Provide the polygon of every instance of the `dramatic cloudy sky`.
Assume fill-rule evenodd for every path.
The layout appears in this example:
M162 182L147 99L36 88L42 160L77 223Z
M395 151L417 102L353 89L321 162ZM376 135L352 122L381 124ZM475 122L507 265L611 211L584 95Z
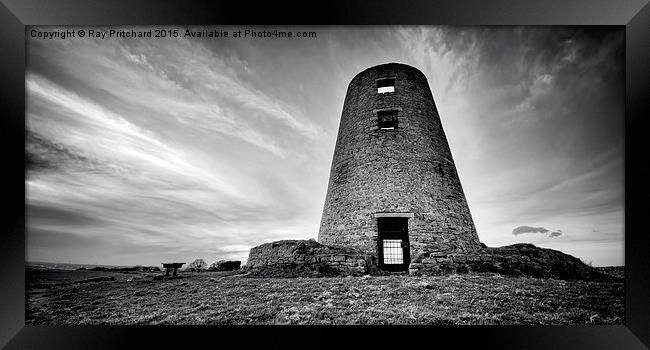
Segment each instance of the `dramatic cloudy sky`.
M29 39L26 79L27 103L27 259L37 261L132 265L201 258L209 263L221 259L246 259L249 248L272 240L316 238L345 91L352 77L365 68L390 61L414 65L427 75L481 241L490 246L527 242L564 251L596 265L624 264L623 201L624 32L620 29L565 27L309 27L318 37L309 39L73 39L59 40Z

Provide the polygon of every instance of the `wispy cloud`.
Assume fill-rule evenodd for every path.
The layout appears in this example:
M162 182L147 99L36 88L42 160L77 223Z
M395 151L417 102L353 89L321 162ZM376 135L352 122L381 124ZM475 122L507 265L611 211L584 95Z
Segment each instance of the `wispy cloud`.
M513 228L512 234L516 236L517 235L519 235L527 233L540 233L548 236L549 237L555 237L559 236L563 234L562 230L551 231L543 227L520 226L519 226L514 229Z
M403 62L421 69L428 78L480 238L488 244L510 244L525 238L538 244L573 250L596 263L622 259L623 219L623 31L611 28L553 27L404 27L318 27L318 39L293 41L144 39L106 40L83 39L57 40L28 40L27 133L29 229L34 232L28 244L28 256L84 260L105 251L106 262L158 263L161 256L183 259L229 257L246 258L246 248L275 239L316 237L345 89L351 78L362 69L385 62ZM521 222L535 222L545 233L509 234ZM568 234L545 227L562 227ZM591 248L575 248L579 241Z
M120 106L132 113L138 113L132 117L146 126L161 120L164 126L172 126L177 123L196 132L210 133L230 137L258 146L278 156L284 156L288 150L280 145L286 132L282 132L281 124L296 132L292 137L299 136L312 139L319 135L319 128L308 120L294 116L300 113L297 108L251 86L238 77L239 72L230 67L222 57L213 54L199 43L180 39L172 44L164 41L123 42L117 41L102 43L84 41L69 43L67 49L51 59L71 75L94 87L101 87L103 93L121 102ZM106 99L106 95L98 99Z
M33 129L76 149L81 154L88 153L106 163L125 164L131 168L138 167L142 169L153 168L159 176L166 174L182 179L186 182L194 183L206 188L218 190L230 196L241 196L237 189L228 185L226 179L222 179L192 164L188 164L178 152L156 138L152 133L137 126L118 115L97 105L38 76L28 74L26 81L29 98L39 98L50 104L52 109L60 109L71 122L67 124L61 120L53 120L31 114L30 122L35 122ZM56 135L50 130L57 130ZM65 130L65 134L57 133Z

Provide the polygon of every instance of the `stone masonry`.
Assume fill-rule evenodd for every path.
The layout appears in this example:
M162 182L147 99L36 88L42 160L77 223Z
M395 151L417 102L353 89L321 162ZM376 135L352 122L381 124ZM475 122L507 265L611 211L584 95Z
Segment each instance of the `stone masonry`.
M621 281L622 278L601 272L585 264L579 259L556 250L537 247L531 244L516 244L502 247L483 247L477 250L461 252L428 252L415 256L409 267L408 274L412 276L431 276L473 272L480 273L496 273L504 275L571 280L604 281ZM284 240L265 244L252 248L245 268L251 277L304 277L377 275L385 274L377 268L375 256L364 252L358 249L327 246L312 240Z
M263 244L251 249L246 266L247 270L258 270L276 267L301 269L305 267L315 269L324 267L338 275L361 275L371 271L372 257L362 251L352 248L323 246L314 240L284 240Z
M412 213L413 217L408 220L408 232L411 256L430 251L472 251L481 247L447 141L426 77L417 69L404 64L390 63L368 68L354 77L348 87L341 118L318 239L321 244L358 248L369 253L376 253L378 249L376 213ZM378 127L378 112L392 110L397 112L397 129L383 130ZM394 79L394 92L378 94L377 81L383 78Z
M617 281L622 279L611 275L602 273L592 267L585 264L579 259L556 250L537 247L531 244L515 244L510 246L498 247L485 247L478 251L455 253L431 252L417 256L409 266L409 275L444 275L456 273L481 272L496 273L504 275L526 276L538 278L550 278L568 280Z

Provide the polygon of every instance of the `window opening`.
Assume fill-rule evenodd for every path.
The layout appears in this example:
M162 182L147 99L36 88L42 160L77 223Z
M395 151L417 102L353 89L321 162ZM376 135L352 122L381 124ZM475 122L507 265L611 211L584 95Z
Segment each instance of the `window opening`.
M378 124L380 129L385 130L395 130L398 126L398 121L397 110L391 110L389 111L381 111L377 112L378 118Z
M383 242L383 264L404 264L403 256L402 239L384 239Z
M393 78L384 78L386 79L381 79L377 80L377 92L380 94L386 93L390 93L395 91L395 79Z

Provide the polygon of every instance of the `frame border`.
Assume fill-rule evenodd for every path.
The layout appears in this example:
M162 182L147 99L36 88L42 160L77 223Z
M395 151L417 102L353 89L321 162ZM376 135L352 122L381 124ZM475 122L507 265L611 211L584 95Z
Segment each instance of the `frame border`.
M215 1L97 0L0 0L0 98L3 114L0 120L0 137L7 162L2 175L5 180L4 197L10 203L4 211L7 216L3 221L0 248L0 275L5 279L0 284L0 345L9 349L72 348L129 348L143 346L183 347L220 342L226 339L259 346L339 346L353 343L404 346L405 342L447 343L454 347L481 347L507 349L647 349L650 344L650 287L647 282L650 278L649 240L642 222L644 195L650 191L647 179L650 172L641 166L647 156L643 140L650 111L648 92L650 85L650 7L647 0L551 0L545 1L471 0L415 1L406 5L384 0L364 3L351 1L319 4L265 2L261 3ZM301 25L309 22L316 24L392 25L407 24L455 25L610 25L625 26L626 39L625 187L626 322L619 326L356 326L247 326L39 326L25 325L25 198L24 137L25 85L25 25L107 25L220 24L226 25L287 23ZM400 333L394 340L376 336L385 331ZM310 342L295 341L299 338Z

